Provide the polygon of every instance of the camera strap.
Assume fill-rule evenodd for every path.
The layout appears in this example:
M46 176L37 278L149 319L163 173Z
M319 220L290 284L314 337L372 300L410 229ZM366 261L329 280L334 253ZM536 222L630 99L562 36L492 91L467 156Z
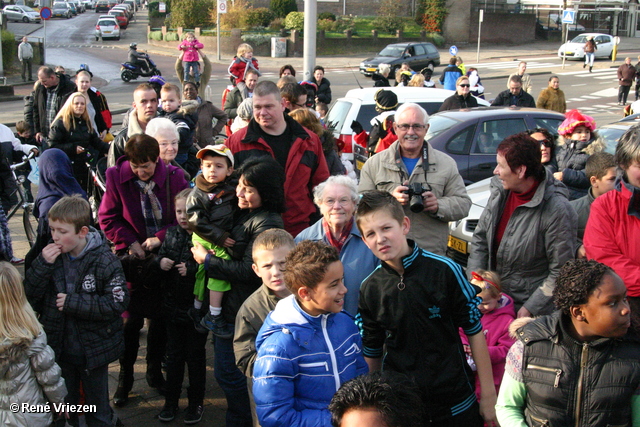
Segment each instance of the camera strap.
M430 166L429 161L428 148L428 144L424 140L421 154L423 173L424 173L425 183L428 184L427 174ZM407 175L405 180L409 181L410 177L407 170L402 160L399 150L396 154L396 163L399 167L400 171L400 175L401 185L405 179L405 171Z

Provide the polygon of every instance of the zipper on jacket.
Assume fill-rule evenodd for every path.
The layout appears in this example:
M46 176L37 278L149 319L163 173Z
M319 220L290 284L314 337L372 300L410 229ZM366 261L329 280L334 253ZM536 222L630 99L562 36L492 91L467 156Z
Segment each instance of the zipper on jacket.
M397 287L400 291L404 290L406 286L404 282L404 278L403 274L400 274L400 280L397 285Z
M562 374L562 370L560 369L546 367L537 365L530 364L526 366L528 369L532 369L555 373L554 389L559 387L559 381Z
M580 361L580 370L578 379L578 383L576 399L575 406L576 404L575 413L575 426L578 427L580 424L581 412L582 396L583 390L584 372L587 364L588 348L588 343L583 343Z
M302 363L299 363L298 367L304 367L308 368L315 367L320 367L324 366L326 371L329 371L328 363L326 361L324 362Z
M327 319L330 314L322 315L322 322L321 322L323 334L326 343L330 354L334 377L336 390L337 392L340 387L340 382L339 373L337 367L337 362L334 349L329 338L327 328L326 329L327 323Z

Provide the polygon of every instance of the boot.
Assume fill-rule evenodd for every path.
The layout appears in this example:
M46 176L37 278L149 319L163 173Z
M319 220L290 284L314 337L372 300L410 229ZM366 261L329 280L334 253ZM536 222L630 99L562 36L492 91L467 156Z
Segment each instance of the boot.
M128 403L129 393L131 391L133 384L133 370L124 369L121 365L118 382L118 386L116 391L113 397L113 402L115 406L119 407L123 407Z
M587 64L585 62L583 65L583 68L585 68Z
M589 71L591 74L593 66L589 66Z
M162 373L161 367L162 367L161 361L147 362L147 367L146 378L148 385L152 388L156 388L160 394L164 395L166 392L166 383Z

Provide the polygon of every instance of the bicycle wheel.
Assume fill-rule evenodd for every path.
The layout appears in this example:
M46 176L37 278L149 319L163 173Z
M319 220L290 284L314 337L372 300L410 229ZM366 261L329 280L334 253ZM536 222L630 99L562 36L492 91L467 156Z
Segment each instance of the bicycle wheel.
M28 203L30 204L25 204L23 211L23 224L26 236L31 248L35 244L36 236L37 225L38 223L37 219L33 214L33 203Z

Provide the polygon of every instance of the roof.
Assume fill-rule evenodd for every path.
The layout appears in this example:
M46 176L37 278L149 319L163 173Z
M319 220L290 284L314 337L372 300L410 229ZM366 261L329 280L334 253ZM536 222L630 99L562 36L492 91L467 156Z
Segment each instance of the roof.
M454 110L444 111L431 116L445 116L455 120L461 121L465 120L482 118L495 115L499 111L502 116L507 116L514 115L521 116L523 112L528 112L537 115L545 115L558 118L564 120L565 116L563 114L553 111L544 109L517 107L480 107L467 110Z

